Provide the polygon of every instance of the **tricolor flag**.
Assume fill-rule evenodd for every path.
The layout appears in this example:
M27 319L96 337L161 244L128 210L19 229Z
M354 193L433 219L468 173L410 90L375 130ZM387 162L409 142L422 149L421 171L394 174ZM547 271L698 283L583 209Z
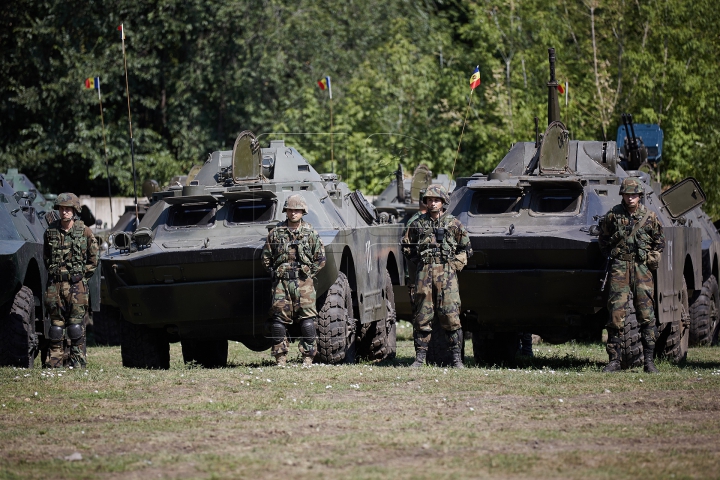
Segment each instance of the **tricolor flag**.
M329 92L329 98L332 99L332 95L331 80L330 76L327 76L317 82L319 87L323 90L328 90Z
M100 77L95 77L93 78L87 78L84 83L86 89L90 89L93 88L97 90L98 94L99 97L100 95Z
M124 28L123 24L121 24L121 25L117 27L117 30L121 31L121 39L123 40L125 39Z
M480 76L479 65L478 65L474 71L470 79L470 86L471 90L473 90L479 86L481 82Z

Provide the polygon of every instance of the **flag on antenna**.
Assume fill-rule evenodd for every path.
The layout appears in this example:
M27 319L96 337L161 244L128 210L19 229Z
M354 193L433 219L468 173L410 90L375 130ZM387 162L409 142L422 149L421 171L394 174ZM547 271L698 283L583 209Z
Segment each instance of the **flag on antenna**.
M558 86L558 91L560 94L564 94L565 93L565 89L562 83L559 83Z
M473 90L479 86L481 82L480 76L479 65L477 65L470 79L470 86L471 90Z
M123 24L122 24L116 28L118 29L116 30L121 31L121 39L123 40L125 39L124 28Z
M330 76L327 76L317 82L318 86L323 90L328 90L330 99L332 99L332 95L331 80Z

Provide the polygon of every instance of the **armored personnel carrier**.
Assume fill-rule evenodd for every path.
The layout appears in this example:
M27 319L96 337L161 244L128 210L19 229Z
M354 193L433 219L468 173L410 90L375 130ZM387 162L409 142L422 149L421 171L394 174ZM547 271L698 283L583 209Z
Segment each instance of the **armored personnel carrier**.
M260 148L258 140L250 131L239 134L232 151L217 151L211 154L190 185L178 185L154 194L155 203L148 209L137 231L114 234L114 250L100 259L110 295L121 311L121 346L123 366L146 368L169 368L169 341L181 341L184 360L213 368L227 364L227 340L237 340L256 352L271 348L263 326L271 305L271 279L259 259L269 230L285 217L281 209L288 195L302 194L310 210L305 218L317 230L326 249L327 263L315 279L318 298L318 361L328 363L354 362L357 357L379 359L395 356L395 319L392 286L403 281L399 274L404 269L398 243L398 226L378 223L377 213L358 191L353 192L333 174L319 175L299 152L282 141L271 141L267 148Z
M45 318L43 297L47 284L47 273L43 260L43 235L48 225L44 208L45 200L24 175L9 171L9 178L0 173L0 365L14 366L32 368L41 347L41 343L47 336L50 321ZM18 183L18 187L25 190L15 190L12 183Z
M660 338L655 351L678 362L686 357L693 315L697 318L698 339L710 342L717 329L717 275L719 236L707 217L698 207L705 198L695 179L688 179L661 194L661 187L644 172L625 170L619 165L615 141L570 141L568 131L560 119L554 65L554 49L550 49L550 80L548 84L548 127L541 136L536 128L535 142L517 142L491 174L470 177L452 194L450 212L467 226L475 253L459 276L464 326L472 335L475 357L478 362L495 363L512 360L517 348L517 332L531 332L550 342L557 343L579 338L597 338L608 319L607 293L600 290L607 264L598 247L599 221L611 207L620 202L619 186L626 176L636 176L644 183L644 205L658 215L664 229L666 245L656 276L656 314ZM622 363L625 367L638 363L642 351L634 312L630 302L625 328Z

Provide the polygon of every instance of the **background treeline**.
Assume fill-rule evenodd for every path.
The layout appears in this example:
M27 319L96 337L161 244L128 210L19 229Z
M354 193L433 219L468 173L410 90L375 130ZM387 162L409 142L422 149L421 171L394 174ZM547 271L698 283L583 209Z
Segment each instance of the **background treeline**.
M665 150L660 174L669 183L691 174L699 178L710 197L710 213L720 215L718 167L720 78L720 12L711 0L561 0L433 1L375 0L161 0L156 2L119 0L91 1L14 0L6 4L0 17L0 168L17 166L48 190L106 195L105 164L97 94L84 88L84 78L101 76L111 178L115 193L132 193L124 69L118 25L125 24L133 125L139 181L152 177L162 182L203 162L212 150L230 149L238 132L249 128L264 139L285 138L311 160L319 171L331 170L331 143L337 171L353 186L375 194L387 183L399 161L409 170L424 161L437 173L451 173L468 99L470 73L479 63L483 82L474 94L455 174L491 171L514 142L534 139L533 116L546 121L547 46L556 47L558 80L569 82L569 105L560 104L563 118L577 139L614 139L621 112L632 112L636 122L659 122L665 131ZM330 99L315 83L326 75L332 76L334 141L330 143Z

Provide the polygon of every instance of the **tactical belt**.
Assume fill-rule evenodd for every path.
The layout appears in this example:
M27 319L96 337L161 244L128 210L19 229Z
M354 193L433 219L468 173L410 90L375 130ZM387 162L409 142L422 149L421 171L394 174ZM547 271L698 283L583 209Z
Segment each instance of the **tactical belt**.
M423 263L426 264L444 264L449 263L442 258L443 257L437 256L438 257L432 256L434 257L427 257L423 258Z
M79 274L71 275L68 273L57 274L52 276L52 280L56 283L61 282L67 282L76 283L82 280L83 276Z
M284 271L282 275L279 276L279 278L289 280L295 280L301 278L299 268L299 264L296 262L288 262L288 265L290 265L290 269Z
M442 264L447 263L447 260L443 258L442 254L438 252L438 253L433 252L435 253L433 255L425 254L426 255L421 255L422 262L425 264Z

